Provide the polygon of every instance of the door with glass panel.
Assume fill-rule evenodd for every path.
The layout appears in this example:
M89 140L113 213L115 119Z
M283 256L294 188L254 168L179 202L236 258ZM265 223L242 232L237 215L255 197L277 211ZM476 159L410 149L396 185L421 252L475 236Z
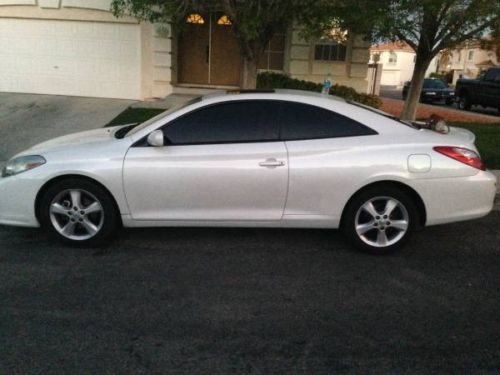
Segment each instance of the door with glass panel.
M208 15L198 14L192 14L187 17L179 39L178 54L178 82L187 84L220 85L234 86L238 85L240 80L241 58L238 42L231 30L232 24L228 17L222 14L212 14Z

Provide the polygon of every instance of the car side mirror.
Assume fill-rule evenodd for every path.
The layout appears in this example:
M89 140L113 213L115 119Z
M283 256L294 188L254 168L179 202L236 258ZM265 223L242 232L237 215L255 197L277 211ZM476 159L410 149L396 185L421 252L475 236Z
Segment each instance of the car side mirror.
M162 130L155 130L148 135L147 140L148 145L155 147L160 147L164 146L164 135Z

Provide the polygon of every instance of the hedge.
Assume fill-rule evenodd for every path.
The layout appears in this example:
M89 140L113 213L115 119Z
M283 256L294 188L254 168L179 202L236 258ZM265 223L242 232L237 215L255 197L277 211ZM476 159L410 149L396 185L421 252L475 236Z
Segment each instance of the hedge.
M284 74L269 72L258 73L257 82L257 89L273 89L277 88L292 89L310 91L321 92L323 84L291 78ZM382 107L382 102L378 96L361 93L359 93L351 87L335 84L330 88L330 94L341 97L347 100L355 101L378 109Z

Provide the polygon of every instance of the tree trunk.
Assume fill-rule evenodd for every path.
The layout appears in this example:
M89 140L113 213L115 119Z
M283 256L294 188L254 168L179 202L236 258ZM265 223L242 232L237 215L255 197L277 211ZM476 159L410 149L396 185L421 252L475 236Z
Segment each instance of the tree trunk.
M431 59L427 58L421 58L417 57L411 83L401 116L401 120L407 120L414 121L416 117L418 106L423 85L425 77L426 70L428 69Z
M241 74L240 85L241 89L256 89L257 81L257 63L255 60L248 58L243 58L243 64Z

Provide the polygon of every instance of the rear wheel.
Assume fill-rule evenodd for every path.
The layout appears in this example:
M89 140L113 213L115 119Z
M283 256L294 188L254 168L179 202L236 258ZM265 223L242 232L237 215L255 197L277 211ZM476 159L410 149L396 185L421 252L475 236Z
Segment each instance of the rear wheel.
M464 93L460 96L458 104L459 109L464 110L470 110L472 105L468 94L466 93Z
M88 180L75 178L57 182L46 191L40 202L40 219L42 226L52 235L69 244L89 246L99 245L105 242L111 235L118 225L118 213L108 192L98 185Z
M368 253L380 255L392 253L400 249L408 240L418 221L418 213L412 200L404 191L392 186L378 186L364 191L359 194L351 201L346 209L342 229L346 236L355 247Z

